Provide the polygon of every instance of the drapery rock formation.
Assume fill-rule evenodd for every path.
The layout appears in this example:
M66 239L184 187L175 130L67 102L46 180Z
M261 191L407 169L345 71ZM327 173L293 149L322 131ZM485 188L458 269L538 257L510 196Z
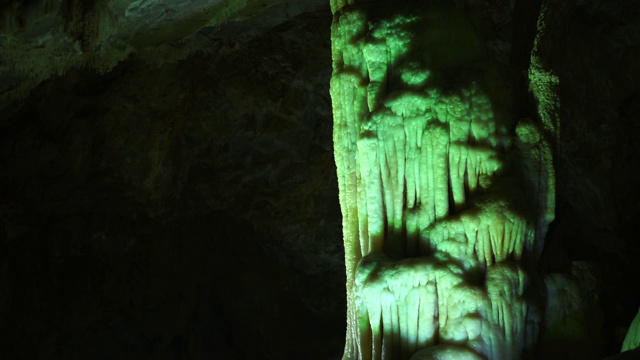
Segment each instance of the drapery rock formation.
M331 86L334 114L334 143L343 221L347 278L348 324L344 359L399 359L420 358L431 345L454 345L465 350L448 349L449 358L464 356L494 359L516 359L533 354L542 317L542 291L535 269L555 207L555 181L551 148L557 129L529 119L514 120L508 80L487 53L481 36L474 27L481 19L474 19L462 6L444 1L417 3L354 2L348 3L333 2L332 44L333 74ZM552 107L542 118L552 124L556 122Z

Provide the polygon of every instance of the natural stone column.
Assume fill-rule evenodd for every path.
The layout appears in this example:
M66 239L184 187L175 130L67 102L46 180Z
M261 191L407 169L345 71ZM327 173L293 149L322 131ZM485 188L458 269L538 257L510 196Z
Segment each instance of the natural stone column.
M547 136L531 118L517 121L511 117L510 90L498 67L487 57L483 42L466 10L449 1L333 1L332 43L333 71L331 85L334 119L334 144L342 214L346 263L348 316L344 359L401 359L462 358L518 359L535 345L540 320L538 294L541 287L534 271L548 223L553 219L554 200L552 155Z

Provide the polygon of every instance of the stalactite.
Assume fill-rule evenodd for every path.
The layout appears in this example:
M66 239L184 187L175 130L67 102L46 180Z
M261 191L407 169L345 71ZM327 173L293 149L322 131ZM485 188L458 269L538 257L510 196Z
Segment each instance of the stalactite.
M534 258L553 213L553 171L550 148L530 121L521 123L511 135L506 132L514 127L494 111L492 87L486 84L482 68L474 61L481 56L481 45L464 12L452 5L406 3L407 9L375 2L331 3L334 14L332 37L334 71L331 86L334 116L334 142L343 220L347 277L348 328L344 359L418 359L445 353L456 358L515 359L534 345L537 330L532 303L524 297L530 264L522 261ZM533 182L522 181L521 174L536 176ZM443 43L434 33L453 40ZM450 21L442 22L435 14L447 17ZM513 168L519 164L525 171Z

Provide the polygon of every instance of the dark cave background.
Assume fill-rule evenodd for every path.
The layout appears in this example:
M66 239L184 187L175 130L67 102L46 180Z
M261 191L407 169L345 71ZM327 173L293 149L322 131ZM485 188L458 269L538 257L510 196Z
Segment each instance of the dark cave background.
M1 72L3 102L0 115L0 359L340 359L346 319L341 222L331 136L332 123L329 81L331 72L330 33L331 16L328 3L274 20L269 12L217 27L206 27L189 36L131 53L107 71L79 65L39 82L21 96L9 95L27 80ZM594 359L618 352L626 329L640 307L640 243L637 229L640 194L640 5L622 1L575 1L563 9L566 21L547 24L560 34L543 46L561 82L561 138L557 159L557 216L549 233L546 252L548 271L566 272L572 261L581 261L596 269L598 287L593 295L603 313L600 350ZM492 50L513 70L527 70L539 3L504 1L493 4ZM536 116L524 101L517 116ZM520 77L520 91L525 95L526 83Z

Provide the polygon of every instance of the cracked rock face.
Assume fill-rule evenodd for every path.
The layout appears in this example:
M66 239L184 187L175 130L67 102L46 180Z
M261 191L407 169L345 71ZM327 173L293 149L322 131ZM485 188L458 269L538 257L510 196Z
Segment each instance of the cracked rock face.
M511 105L507 84L485 54L484 46L469 17L459 6L444 2L431 5L409 4L394 6L377 3L355 4L335 9L332 36L334 70L331 85L334 114L334 141L342 210L347 271L348 325L344 359L475 358L516 359L534 352L541 316L537 301L542 295L534 270L554 208L554 173L551 151L541 126L528 119L517 124L510 116ZM435 350L428 356L430 346L451 346L441 355Z

